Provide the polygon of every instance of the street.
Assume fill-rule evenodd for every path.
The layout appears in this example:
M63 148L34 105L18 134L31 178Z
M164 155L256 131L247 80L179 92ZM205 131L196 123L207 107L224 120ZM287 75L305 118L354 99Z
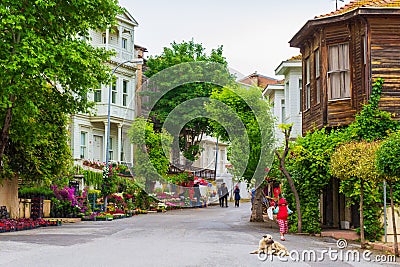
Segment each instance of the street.
M229 208L222 208L215 206L204 208L169 211L165 213L155 213L107 222L82 222L71 224L65 224L60 227L50 227L18 232L4 233L0 234L0 266L159 266L287 266L291 265L302 266L361 266L367 264L371 266L393 266L398 264L392 263L381 264L364 261L356 244L351 244L341 252L348 250L359 252L361 256L360 263L356 260L337 259L331 258L326 253L322 262L319 258L312 259L301 259L301 251L308 250L315 250L318 256L321 251L338 250L335 239L291 234L287 235L287 241L282 242L291 252L290 256L280 259L276 257L272 260L260 261L257 255L248 253L258 248L258 242L264 233L268 233L279 241L279 233L277 228L267 227L267 223L249 223L250 203L241 203L240 208L234 208L231 202ZM300 251L299 261L294 261L295 255L294 250ZM370 257L373 261L380 252L374 252Z

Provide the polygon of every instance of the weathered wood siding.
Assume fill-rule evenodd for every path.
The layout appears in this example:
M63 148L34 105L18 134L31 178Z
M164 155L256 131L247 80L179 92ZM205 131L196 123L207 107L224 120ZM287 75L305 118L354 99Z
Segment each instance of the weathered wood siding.
M355 41L352 37L352 25L347 23L336 23L319 29L313 34L313 40L308 42L302 49L303 59L303 66L305 66L305 60L310 56L311 72L311 104L310 109L305 110L303 106L303 135L308 131L312 131L316 128L319 129L325 126L332 127L348 125L354 120L355 110L353 101L357 101L356 92L362 89L356 89L354 97L352 87L350 90L352 95L351 99L339 100L328 100L328 80L327 76L328 68L328 46L334 44L349 42L350 51L350 69L357 64L352 62L353 54L360 54L360 48L356 48ZM320 51L320 65L321 99L318 104L316 98L317 86L315 77L314 58L314 52L318 47ZM361 74L356 72L354 73L351 69L352 81ZM305 78L303 78L303 91L304 93L306 87ZM303 93L303 104L305 102L305 94ZM302 76L305 77L305 71Z
M351 97L352 99L351 104L355 111L358 112L362 109L362 107L367 101L370 92L368 82L367 84L368 79L366 76L367 70L367 66L366 62L368 58L367 53L364 48L364 41L367 45L366 24L361 20L355 20L351 26L351 32L350 53L352 81L352 86Z
M368 21L370 23L371 35L371 64L372 80L380 77L384 79L383 89L381 99L379 104L381 109L396 114L396 119L399 119L400 114L400 18L398 17L389 17L369 18Z
M321 103L317 103L317 94L316 85L317 87L315 76L316 76L315 61L315 50L321 48L321 31L316 31L313 36L313 39L310 39L302 49L303 59L302 66L303 64L303 96L302 94L303 102L302 100L303 105L302 110L303 110L302 117L302 131L304 136L308 131L312 131L316 128L321 128L323 125L323 115L321 107L322 107ZM306 84L306 73L305 69L306 63L305 63L308 58L310 59L310 73L311 77L310 82L310 108L306 109L305 102L306 104L305 93L307 89ZM322 78L322 71L321 76Z
M303 134L316 128L345 126L354 121L355 114L362 109L363 104L367 103L370 96L372 83L376 78L380 77L384 79L384 84L380 104L381 109L395 114L395 118L400 120L400 16L385 16L387 17L367 16L363 18L358 17L345 21L322 26L314 30L313 34L306 37L301 49L303 56L303 92L306 90L305 72L305 61L309 56L311 68L311 104L307 111L303 105ZM335 44L349 42L351 80L350 91L351 99L328 100L328 81L327 77L328 67L328 49L329 45ZM316 103L316 90L314 60L314 52L316 48L320 48L321 82L321 104ZM303 103L305 103L305 94L303 94Z
M328 113L327 111L328 117L328 124L327 126L331 127L344 126L350 124L354 119L355 111L356 110L352 108L351 99L344 99L340 100L330 101L328 103Z

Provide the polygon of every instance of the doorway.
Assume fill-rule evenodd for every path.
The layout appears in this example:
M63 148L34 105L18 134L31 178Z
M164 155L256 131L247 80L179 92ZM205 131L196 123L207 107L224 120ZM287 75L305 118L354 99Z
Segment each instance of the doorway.
M93 150L93 159L94 161L103 162L103 137L101 136L94 135Z

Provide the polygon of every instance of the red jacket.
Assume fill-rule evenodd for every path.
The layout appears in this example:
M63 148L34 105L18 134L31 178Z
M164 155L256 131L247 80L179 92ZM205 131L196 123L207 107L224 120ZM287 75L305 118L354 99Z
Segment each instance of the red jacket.
M278 206L279 204L279 210L277 214L277 219L287 220L289 214L286 200L283 198L282 197L279 201Z

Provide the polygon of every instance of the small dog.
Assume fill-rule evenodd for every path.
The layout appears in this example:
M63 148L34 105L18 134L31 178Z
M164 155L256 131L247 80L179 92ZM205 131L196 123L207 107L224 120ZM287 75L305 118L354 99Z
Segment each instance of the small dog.
M280 243L276 241L274 241L272 236L269 234L265 234L261 240L259 241L259 245L258 249L251 252L249 253L251 254L255 254L264 253L268 255L274 255L285 256L289 255L289 253L286 247Z

